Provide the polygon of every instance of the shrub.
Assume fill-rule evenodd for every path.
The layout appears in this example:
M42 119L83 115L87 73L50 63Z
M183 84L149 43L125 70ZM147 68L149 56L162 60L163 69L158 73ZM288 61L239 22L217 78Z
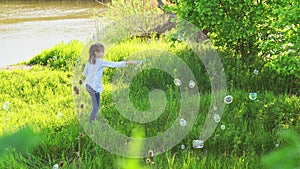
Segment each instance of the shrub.
M47 49L38 54L28 61L27 64L36 65L48 66L52 69L59 70L68 71L73 70L75 63L79 56L83 46L83 43L76 40L68 43L60 43L54 46L53 48Z

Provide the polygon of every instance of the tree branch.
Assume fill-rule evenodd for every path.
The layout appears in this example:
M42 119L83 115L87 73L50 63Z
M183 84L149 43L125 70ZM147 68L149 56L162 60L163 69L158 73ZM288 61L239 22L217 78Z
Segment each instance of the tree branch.
M163 4L162 0L157 0L158 4L158 8L162 9L163 5L164 7L164 2Z

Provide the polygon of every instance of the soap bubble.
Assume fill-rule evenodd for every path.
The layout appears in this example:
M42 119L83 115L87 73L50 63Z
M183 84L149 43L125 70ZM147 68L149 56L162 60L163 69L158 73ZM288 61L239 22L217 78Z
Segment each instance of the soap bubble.
M203 148L204 146L204 141L200 140L193 140L193 148Z
M53 169L58 169L59 168L58 164L55 164L53 167Z
M193 80L190 80L189 83L189 88L194 88L196 84Z
M151 159L149 158L150 157L146 158L146 163L149 164L151 163Z
M234 98L230 95L228 95L224 98L224 102L227 104L228 104L232 103L233 99Z
M220 118L219 114L214 114L214 119L216 123L219 123L221 118Z
M182 118L180 120L180 125L182 126L186 126L186 120Z
M182 35L178 35L177 38L178 41L182 41L183 40L183 36Z
M181 86L181 80L179 79L174 79L174 84L177 86Z
M58 112L57 116L60 120L62 118L63 114L60 112Z
M185 149L185 145L183 143L181 146L182 151L183 150Z
M221 129L224 130L225 130L226 126L225 128L225 125L221 125Z
M149 150L148 152L148 156L151 157L155 156L154 155L154 151L153 150Z
M217 109L217 106L213 106L213 110L216 111L217 111L218 107Z
M256 69L254 71L255 76L256 75L257 75L259 71Z
M9 102L5 102L3 106L3 109L8 110L9 110L10 106L10 103Z
M249 99L252 100L256 100L257 97L257 93L253 92L255 93L249 93Z

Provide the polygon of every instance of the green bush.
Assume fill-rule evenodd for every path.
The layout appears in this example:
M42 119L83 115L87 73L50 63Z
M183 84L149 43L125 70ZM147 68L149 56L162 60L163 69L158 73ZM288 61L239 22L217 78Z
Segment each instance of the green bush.
M237 58L234 56L224 52L219 52L219 56L222 61L227 82L227 86L229 90L233 90L237 89L241 90L245 90L249 92L256 92L271 91L277 94L284 94L299 95L299 78L300 71L299 66L300 64L299 57L295 57L283 56L266 59L260 56L252 57L254 64L250 64L241 58ZM116 61L123 60L133 55L133 57L137 51L145 51L153 49L163 49L174 54L185 62L192 71L199 85L199 91L202 93L210 92L211 88L208 75L204 65L197 54L191 49L184 44L176 41L170 42L164 40L156 41L150 43L137 40L133 40L129 41L123 42L114 47L106 53L105 59ZM104 77L104 81L109 80L114 71L113 69L108 69L106 72L108 76ZM150 82L158 81L158 79L165 79L166 77L157 76L152 75L156 79L149 79ZM148 57L156 57L155 55L151 56L151 52ZM253 73L257 69L258 74ZM210 52L204 54L209 56Z
M253 64L246 62L240 58L237 58L229 54L221 53L220 51L220 57L222 60L225 72L228 87L230 90L239 89L245 90L251 92L271 91L277 94L284 94L299 95L300 93L299 89L300 83L299 77L300 71L299 66L300 61L300 57L284 56L269 58L264 58L259 56L253 57ZM258 74L253 73L257 69Z
M80 54L83 46L83 43L79 41L75 40L68 43L60 43L54 46L53 48L47 49L38 54L28 61L27 64L36 65L48 66L52 69L59 70L68 71L73 70L74 65Z

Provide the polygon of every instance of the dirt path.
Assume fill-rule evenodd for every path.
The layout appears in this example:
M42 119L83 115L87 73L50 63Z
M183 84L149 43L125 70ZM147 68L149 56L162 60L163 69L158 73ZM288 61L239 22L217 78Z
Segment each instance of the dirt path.
M12 66L14 65L10 65L8 66L4 66L0 67L0 70L13 70L17 69L26 70L30 70L32 66L28 65L16 65Z

